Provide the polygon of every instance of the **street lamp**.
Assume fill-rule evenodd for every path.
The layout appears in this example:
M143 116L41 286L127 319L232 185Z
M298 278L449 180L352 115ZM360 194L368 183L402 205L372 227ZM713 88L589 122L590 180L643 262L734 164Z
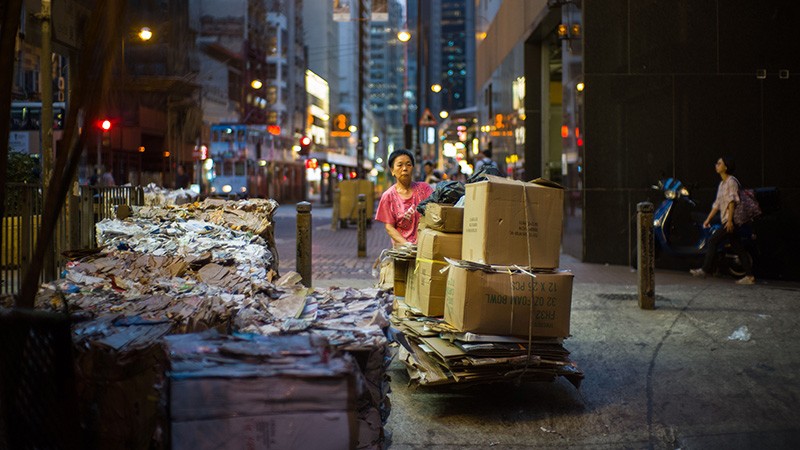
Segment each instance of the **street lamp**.
M143 27L139 30L138 34L139 38L143 41L148 41L152 38L153 34L149 27Z
M397 37L399 41L404 43L408 42L411 38L411 33L407 30L402 30L397 33Z

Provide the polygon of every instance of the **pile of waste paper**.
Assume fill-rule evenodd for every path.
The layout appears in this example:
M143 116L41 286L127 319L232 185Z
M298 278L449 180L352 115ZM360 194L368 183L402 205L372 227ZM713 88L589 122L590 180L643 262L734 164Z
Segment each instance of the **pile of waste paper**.
M207 200L198 203L160 207L133 207L133 215L124 219L107 219L97 224L98 250L84 253L69 263L59 279L42 285L36 299L37 308L58 311L68 310L79 323L73 328L76 357L82 366L81 408L86 415L116 408L137 412L136 418L126 414L100 434L97 448L113 448L126 439L146 439L158 446L170 421L163 381L168 366L163 356L164 336L213 330L225 336L242 333L261 336L305 336L324 341L329 347L356 360L358 369L352 376L362 388L350 390L356 448L380 448L385 444L384 427L390 411L388 399L389 381L386 371L391 360L385 333L391 308L391 296L386 290L345 288L311 289L301 285L299 274L290 271L279 278L273 235L272 216L278 204L270 200L247 200L235 201ZM125 398L104 393L113 386L127 393ZM83 421L89 426L95 423L91 416ZM161 386L154 397L154 386Z
M200 194L192 190L181 188L173 190L161 187L153 183L151 183L144 187L144 204L148 206L156 206L179 205L195 202Z
M461 386L497 382L552 381L561 376L578 388L584 376L569 356L569 351L562 346L563 338L533 338L487 335L458 331L441 318L424 316L416 313L398 300L391 319L395 332L393 336L400 343L398 357L405 365L412 382L423 386L454 384Z

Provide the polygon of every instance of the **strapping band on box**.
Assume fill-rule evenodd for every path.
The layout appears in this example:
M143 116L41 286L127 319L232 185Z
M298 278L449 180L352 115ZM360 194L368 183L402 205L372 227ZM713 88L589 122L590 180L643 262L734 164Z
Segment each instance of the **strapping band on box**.
M532 347L533 309L534 297L532 293L531 301L529 308L528 332L527 341L527 356L525 360L525 364L519 376L520 381L528 369L532 355ZM509 276L511 296L513 300L515 291L514 287L513 278L514 272L512 268L532 278L534 285L536 276L530 271L516 265L508 268L507 271ZM509 328L513 330L515 301L511 301L511 316Z

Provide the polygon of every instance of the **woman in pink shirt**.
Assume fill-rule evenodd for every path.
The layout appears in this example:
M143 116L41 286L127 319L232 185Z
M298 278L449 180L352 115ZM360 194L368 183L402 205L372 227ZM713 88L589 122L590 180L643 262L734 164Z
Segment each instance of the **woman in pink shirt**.
M418 204L433 192L432 188L426 183L413 181L414 158L411 152L401 149L393 151L389 157L388 162L391 173L397 181L382 194L376 213L375 220L383 222L388 235L391 238L394 248L407 242L416 243L416 235L420 214L415 210Z

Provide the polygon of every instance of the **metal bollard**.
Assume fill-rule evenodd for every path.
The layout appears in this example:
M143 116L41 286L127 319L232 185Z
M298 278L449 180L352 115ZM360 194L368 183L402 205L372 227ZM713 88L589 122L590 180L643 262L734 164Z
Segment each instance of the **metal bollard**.
M358 195L358 251L357 256L360 258L366 258L366 220L367 222L366 213L366 195L362 193Z
M637 246L638 300L641 309L655 309L655 285L654 262L654 242L653 219L654 205L649 202L642 202L637 204Z
M311 211L312 208L310 202L299 202L296 207L297 214L296 221L296 241L297 245L296 252L296 270L302 278L302 284L307 287L311 287L312 283L311 272L311 250L312 246Z
M338 187L333 190L332 216L331 230L337 230L339 223L339 207L341 192Z

